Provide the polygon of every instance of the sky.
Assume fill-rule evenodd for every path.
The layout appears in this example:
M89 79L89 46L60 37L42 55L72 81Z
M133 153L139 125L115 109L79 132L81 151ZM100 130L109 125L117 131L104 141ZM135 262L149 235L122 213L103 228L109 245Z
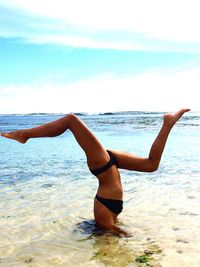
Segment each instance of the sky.
M27 113L54 113L85 112L90 113L116 111L172 111L183 107L190 108L194 111L200 111L199 97L200 81L200 18L199 14L200 6L199 0L101 0L75 0L71 1L63 0L34 1L20 0L0 0L0 114Z

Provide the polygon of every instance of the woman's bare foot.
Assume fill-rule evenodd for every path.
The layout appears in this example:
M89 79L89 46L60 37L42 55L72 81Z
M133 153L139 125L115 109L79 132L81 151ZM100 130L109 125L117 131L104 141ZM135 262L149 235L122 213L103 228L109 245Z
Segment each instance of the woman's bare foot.
M23 130L18 130L20 131L15 131L7 133L1 133L1 137L2 136L6 138L12 139L24 144L25 143L26 143L28 139L24 134Z
M177 113L169 114L165 114L164 117L164 124L169 126L172 127L173 127L174 124L181 118L184 113L190 111L190 109L182 109L176 112Z

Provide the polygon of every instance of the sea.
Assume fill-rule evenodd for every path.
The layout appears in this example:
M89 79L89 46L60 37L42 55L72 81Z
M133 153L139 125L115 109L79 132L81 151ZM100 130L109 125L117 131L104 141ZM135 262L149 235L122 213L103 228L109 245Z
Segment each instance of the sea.
M97 179L88 170L84 153L76 142L71 132L67 131L59 137L30 139L25 145L12 140L0 137L0 267L62 267L90 267L94 266L123 267L127 266L176 267L200 267L200 112L189 112L182 117L173 128L167 142L159 168L156 172L148 173L120 170L124 192L124 210L119 216L117 224L132 233L130 237L120 237L98 229L95 224L93 214L93 202L98 184ZM147 157L151 146L162 125L163 112L137 112L124 112L93 114L81 113L77 114L93 132L107 149L120 150L135 154L142 157ZM63 114L18 114L7 115L0 115L0 132L4 132L33 127L61 118Z

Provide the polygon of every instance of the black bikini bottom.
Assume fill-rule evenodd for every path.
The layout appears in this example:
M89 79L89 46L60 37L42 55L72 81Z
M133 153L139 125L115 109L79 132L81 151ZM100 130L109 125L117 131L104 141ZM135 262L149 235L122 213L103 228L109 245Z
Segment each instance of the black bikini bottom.
M107 164L100 168L95 170L91 169L90 170L92 174L96 176L104 172L110 168L110 167L114 165L117 166L117 162L114 156L111 151L109 151L107 150L108 153L110 157L110 159Z
M97 195L96 194L96 199L111 211L116 214L118 214L122 212L123 208L123 202L122 200L118 200L103 198Z

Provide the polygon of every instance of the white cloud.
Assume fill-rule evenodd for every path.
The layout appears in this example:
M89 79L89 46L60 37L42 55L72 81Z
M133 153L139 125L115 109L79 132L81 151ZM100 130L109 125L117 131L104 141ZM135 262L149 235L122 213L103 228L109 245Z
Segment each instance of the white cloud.
M179 42L192 43L200 43L200 30L199 32L200 19L199 12L200 4L198 0L170 0L166 1L158 0L142 0L138 1L134 0L121 0L117 1L111 0L100 0L102 1L87 0L83 1L79 0L68 1L62 0L50 0L42 2L38 0L31 1L23 0L8 0L3 3L0 0L0 5L4 5L15 9L23 14L29 14L33 24L32 31L35 24L34 32L25 31L25 36L29 41L62 43L76 46L103 47L118 49L142 49L149 46L150 49L155 49L162 45L165 49L170 48L171 43L154 44L153 40L164 42ZM108 31L114 31L117 37L117 32L119 33L118 40L112 41L103 35ZM129 33L133 38L126 38L121 44L121 32ZM55 29L50 33L51 25L56 25ZM44 20L54 19L47 24ZM44 19L38 24L37 19ZM102 40L97 40L100 35ZM45 32L43 27L47 27ZM135 38L133 34L137 35Z
M121 41L119 40L118 42L110 40L108 41L105 40L101 41L95 40L95 36L94 38L85 36L85 37L74 36L54 35L36 36L32 35L32 36L27 37L27 42L32 43L46 44L50 43L57 44L68 45L73 47L76 48L80 47L85 48L97 48L106 49L127 50L138 50L136 51L142 50L147 48L145 47L147 46L132 42L133 43L131 43L127 41Z
M115 77L111 75L106 75L78 82L73 84L63 85L49 85L31 86L19 86L21 87L11 86L4 89L4 95L2 88L0 88L2 104L0 108L0 113L18 113L41 112L61 112L65 113L82 111L89 112L96 112L128 110L164 111L172 111L182 107L188 107L195 111L200 111L198 93L200 86L200 69L192 69L169 74L164 74L157 72L150 72L141 74L137 76L121 79Z

